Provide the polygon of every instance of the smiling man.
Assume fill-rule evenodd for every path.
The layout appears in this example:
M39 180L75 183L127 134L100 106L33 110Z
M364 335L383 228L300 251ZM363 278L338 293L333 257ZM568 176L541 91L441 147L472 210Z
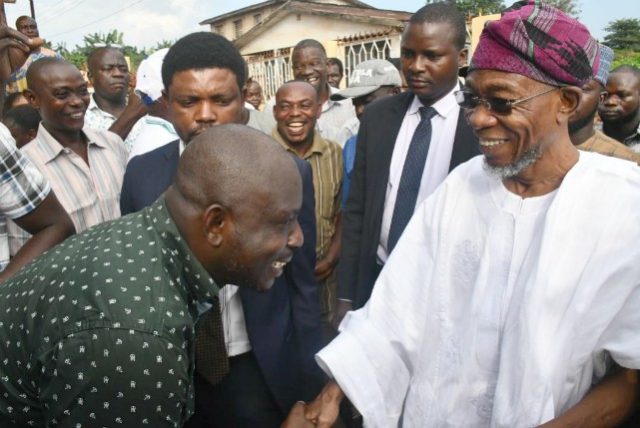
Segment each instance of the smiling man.
M279 426L294 402L301 397L312 397L319 389L321 374L313 362L313 355L320 347L320 324L318 288L314 279L315 255L315 231L314 198L311 168L308 163L290 155L298 169L290 178L295 181L302 177L303 201L298 217L304 236L304 243L286 266L276 265L277 270L283 268L284 273L268 292L259 293L231 282L221 282L220 305L230 371L221 379L213 379L204 369L203 359L197 357L195 378L196 413L187 426L191 428L218 426L232 427ZM211 128L222 124L250 122L250 113L243 105L243 89L246 78L246 65L237 49L225 37L201 31L183 37L169 49L162 64L163 96L169 107L169 117L180 139L145 154L132 158L128 165L123 184L121 203L123 213L138 211L151 204L163 193L173 180L180 155L194 138ZM265 213L262 208L242 211L242 216L259 220ZM207 173L212 166L201 164L193 171L194 179ZM244 174L261 177L261 170L246 169ZM284 152L269 136L262 143L273 145ZM284 219L279 223L284 229L293 219ZM248 242L253 236L243 236Z
M368 427L520 427L617 426L633 408L638 394L635 371L616 371L616 364L630 369L640 369L640 311L640 245L640 169L631 162L577 150L570 140L567 122L580 103L580 88L593 77L591 67L600 54L598 45L582 24L560 11L538 1L514 3L499 19L486 24L471 62L465 88L455 95L479 140L482 154L457 168L418 209L382 271L369 301L363 309L347 314L338 337L317 355L318 362L334 380L306 410L306 418L326 428L344 392L362 414Z
M47 178L58 199L72 220L77 232L81 232L97 224L120 217L119 196L127 159L127 153L121 139L111 132L85 128L84 119L90 96L87 89L87 83L77 68L63 59L53 58L43 58L33 64L27 73L27 81L29 89L25 91L25 95L32 106L39 110L42 119L36 137L21 149ZM12 222L8 222L10 253L15 254L31 236Z
M342 151L336 143L323 139L315 129L316 122L320 114L320 106L317 93L311 85L303 81L293 81L284 84L277 90L274 116L278 124L272 134L273 138L281 144L285 149L308 162L312 167L315 199L316 237L316 253L317 261L315 269L316 278L321 289L322 318L324 323L327 342L332 336L330 325L335 297L335 281L334 270L339 260L341 229L341 219L340 206L342 187L343 166Z
M193 140L181 157L174 183L156 203L141 212L96 227L67 241L29 265L10 281L0 284L0 297L7 308L0 316L0 351L5 362L0 365L0 427L80 426L181 427L193 412L194 356L198 351L197 319L216 313L217 307L205 312L215 301L219 285L230 283L257 290L269 290L304 240L296 217L302 205L302 183L293 159L262 133L240 125L229 125L208 130ZM211 355L217 363L226 358L224 352ZM223 334L217 335L217 343L224 347Z
M293 75L296 80L306 81L317 91L319 103L321 104L321 115L317 122L317 127L323 139L335 142L342 147L348 138L355 134L357 127L352 127L357 121L355 117L355 111L349 100L334 101L329 98L331 94L335 93L339 90L329 85L328 80L328 66L325 48L321 43L313 39L304 39L297 43L291 54L291 63ZM264 110L267 113L271 112L275 103L275 96L267 104Z

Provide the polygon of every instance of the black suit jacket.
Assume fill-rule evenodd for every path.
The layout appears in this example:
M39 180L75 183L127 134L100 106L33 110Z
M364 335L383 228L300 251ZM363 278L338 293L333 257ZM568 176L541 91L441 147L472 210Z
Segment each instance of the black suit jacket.
M293 155L303 180L303 203L298 217L304 236L304 245L295 251L292 261L285 267L283 275L277 278L269 292L260 293L243 287L239 289L249 338L253 352L268 385L285 415L297 400L311 400L318 394L323 382L323 375L314 360L314 355L321 347L321 335L318 288L314 277L315 257L315 208L311 166ZM175 141L143 155L132 158L127 167L124 178L120 204L123 215L140 210L154 202L172 183L177 167L179 155L179 142Z
M413 93L406 92L393 96L384 98L367 106L361 121L358 137L355 164L348 198L343 215L342 246L340 262L337 268L338 287L337 294L338 298L352 300L354 309L362 307L369 298L379 271L376 254L380 237L382 220L391 159L396 139L406 112L413 100ZM479 154L477 139L461 112L457 125L449 170Z

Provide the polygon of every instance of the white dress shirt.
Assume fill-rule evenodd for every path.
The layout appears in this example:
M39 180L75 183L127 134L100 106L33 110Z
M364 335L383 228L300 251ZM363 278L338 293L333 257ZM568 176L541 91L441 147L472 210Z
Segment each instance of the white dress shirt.
M448 175L454 140L460 109L453 94L460 87L457 85L448 93L431 106L438 112L431 120L432 130L432 135L425 166L416 203L416 207L429 196ZM415 96L406 113L396 139L391 160L382 221L380 239L377 254L379 261L386 262L388 256L387 247L388 236L405 159L414 133L421 119L419 108L424 105Z

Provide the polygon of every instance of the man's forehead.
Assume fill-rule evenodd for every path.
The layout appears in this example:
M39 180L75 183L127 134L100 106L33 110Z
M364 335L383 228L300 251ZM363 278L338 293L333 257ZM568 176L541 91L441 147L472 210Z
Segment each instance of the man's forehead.
M116 49L106 49L97 55L96 61L102 66L109 64L119 64L126 63L126 61L123 53Z
M313 46L305 46L294 50L292 57L294 59L301 59L298 57L304 56L309 57L313 59L319 58L323 58L325 56L323 52L319 47Z
M293 98L305 100L310 99L315 101L317 98L317 93L314 87L308 83L303 81L296 81L292 82L286 83L276 92L276 100L288 100Z
M614 83L618 86L623 86L629 89L633 89L640 90L640 77L636 76L632 71L621 70L613 73L609 75L608 84Z
M21 26L33 25L37 26L37 24L35 20L31 18L27 17L19 21L18 25Z
M519 91L521 88L536 84L536 81L525 76L515 73L511 73L494 70L474 70L466 77L465 86L466 86L472 89L481 89L485 91Z
M404 45L410 41L414 41L415 39L422 40L426 38L435 41L440 41L453 44L454 42L454 33L453 24L445 21L439 22L428 22L409 22L405 27L401 36L401 45ZM415 32L421 32L421 37L419 38L413 37ZM443 31L443 26L450 27Z
M233 71L226 68L211 67L209 68L193 68L176 71L173 75L168 89L168 93L180 91L178 92L188 91L192 89L200 88L212 80L218 83L224 82L228 84L218 84L214 86L208 86L208 89L215 92L238 92L242 90L238 87L237 77Z
M35 84L31 89L37 92L40 89L54 89L68 87L74 88L88 85L87 83L79 71L71 67L46 67L44 72L35 76Z

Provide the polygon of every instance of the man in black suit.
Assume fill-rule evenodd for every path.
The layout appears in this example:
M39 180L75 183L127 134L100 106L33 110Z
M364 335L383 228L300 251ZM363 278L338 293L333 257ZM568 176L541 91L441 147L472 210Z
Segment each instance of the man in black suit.
M187 423L186 427L262 427L279 426L295 401L302 397L311 398L320 389L322 377L312 358L320 345L319 299L314 275L315 257L315 224L313 188L310 165L295 159L303 180L303 204L298 216L305 242L269 291L261 293L231 285L224 287L219 295L230 371L219 383L212 385L199 374L195 376L196 407L194 417ZM141 209L162 193L172 180L181 151L190 140L207 128L218 124L247 122L242 93L245 80L245 63L236 48L221 36L203 32L189 35L176 42L166 55L162 68L164 96L169 106L170 119L181 139L131 160L125 174L121 198L121 207L123 214Z
M361 308L369 297L376 279L390 252L389 233L394 216L395 204L412 138L421 121L420 107L432 107L436 113L430 120L431 136L417 194L412 192L416 207L431 193L453 168L479 153L477 141L455 101L453 92L459 88L458 69L466 64L467 52L465 48L466 31L464 18L453 5L446 2L426 5L413 15L402 37L401 52L402 68L410 91L382 99L366 107L359 130L355 163L350 192L343 216L342 254L338 268L338 299L333 324L337 327L347 310Z

